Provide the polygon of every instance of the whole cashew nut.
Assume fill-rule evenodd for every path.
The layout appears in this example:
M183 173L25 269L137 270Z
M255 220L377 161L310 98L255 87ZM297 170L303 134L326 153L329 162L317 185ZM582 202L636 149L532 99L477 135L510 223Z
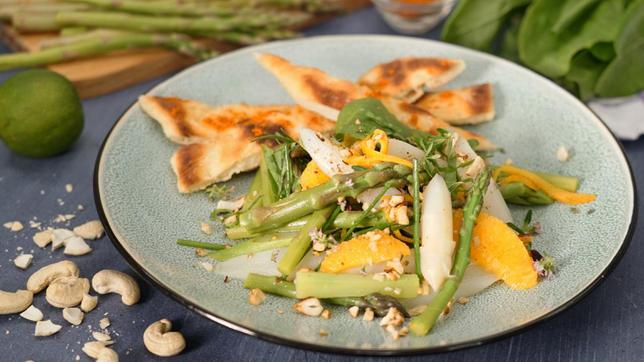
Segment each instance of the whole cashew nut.
M78 277L79 275L79 269L75 263L67 260L64 260L59 262L51 264L41 268L30 276L27 282L27 289L34 293L38 293L44 289L53 281L58 278L71 276Z
M118 362L119 360L118 354L112 349L107 347L100 350L97 357L96 362Z
M82 348L82 350L85 354L94 359L98 358L99 354L102 350L107 348L104 342L96 341L92 341L85 343Z
M30 306L33 300L33 294L31 291L23 290L19 290L14 293L3 291L0 290L0 315L5 314L11 314L23 312L25 310Z
M83 297L89 290L89 280L85 278L80 278L73 276L69 277L60 277L51 282L46 291L46 299L49 304L55 307L62 308L73 307L81 303Z
M115 293L120 294L122 302L127 305L132 305L137 303L140 298L140 290L136 281L130 275L114 270L106 269L100 271L93 276L92 281L92 286L95 291L100 294Z
M180 353L185 347L185 340L182 334L178 332L170 332L172 325L170 321L166 319L162 319L150 325L145 331L143 336L144 344L148 350L155 355L165 357L174 356Z

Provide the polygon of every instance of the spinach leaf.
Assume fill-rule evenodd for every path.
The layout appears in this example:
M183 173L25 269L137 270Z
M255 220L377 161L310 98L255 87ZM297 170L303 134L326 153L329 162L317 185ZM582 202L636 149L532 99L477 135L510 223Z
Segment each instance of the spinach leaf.
M485 1L477 0L460 0L444 26L441 36L442 40L485 51L490 51L494 40L502 27L509 14L514 10L530 3L532 0L489 0Z
M595 89L598 95L605 97L616 97L630 95L640 90L644 89L644 36L644 0L638 0L631 2L621 23L621 31L615 43L616 57L608 66L599 79Z
M387 135L398 139L405 140L415 137L426 137L427 133L413 129L402 123L392 114L391 114L380 101L374 98L363 98L351 102L345 105L342 109L338 117L335 130L338 135L342 137L348 136L354 139L363 139L370 135L374 130L379 129L383 130Z
M563 2L561 11L557 20L555 24L553 25L552 30L555 33L559 33L566 28L579 19L583 16L586 16L589 11L597 4L599 0L577 0L575 1L567 1Z
M564 78L570 82L574 82L576 86L576 92L581 100L587 100L593 97L596 83L602 73L606 67L607 63L599 61L592 55L590 51L582 51L575 56L572 61L570 71Z
M518 33L522 18L522 14L515 14L511 16L509 21L509 25L504 34L502 38L499 50L499 55L505 58L514 62L520 62L519 58L518 47Z
M620 18L624 11L625 0L604 0L600 2L584 18L584 22L574 22L563 28L557 34L551 30L562 18L562 12L568 3L578 0L535 0L528 8L519 31L519 55L523 63L547 76L554 78L563 76L568 73L573 56L581 50L589 48L598 42L607 41L612 41L617 37L619 29L619 22L615 20Z
M603 62L609 62L614 59L616 55L614 47L612 42L600 42L593 45L589 50L595 58Z

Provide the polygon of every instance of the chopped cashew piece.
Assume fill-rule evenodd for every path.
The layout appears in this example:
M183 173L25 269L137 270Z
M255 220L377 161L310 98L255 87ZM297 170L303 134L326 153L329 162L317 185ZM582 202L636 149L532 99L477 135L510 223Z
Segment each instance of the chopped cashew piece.
M305 315L315 317L320 316L324 309L321 304L318 298L308 298L299 302L294 305L294 309L298 312Z
M359 307L357 306L353 306L348 309L349 313L353 318L357 318L357 317L359 313Z
M565 162L569 160L570 158L570 153L568 149L564 146L563 145L559 147L556 152L556 156L557 160L561 162Z
M185 347L185 340L183 336L180 332L171 332L172 326L171 322L165 318L151 324L145 331L143 336L144 344L148 350L155 355L165 357L177 355L182 352Z
M64 229L60 228L58 229L54 229L52 232L52 251L54 251L58 249L63 246L64 246L66 240L70 238L75 236L73 232L67 229Z
M254 288L249 291L249 296L248 301L249 299L249 304L254 305L260 305L266 298L266 297L265 293L261 290L257 288Z
M93 240L98 239L103 236L104 230L102 223L98 220L92 220L76 227L73 229L73 233L87 240Z
M81 301L80 307L83 312L87 313L91 311L96 307L98 302L98 298L97 296L93 296L87 293L85 293Z
M111 340L111 336L107 334L95 331L96 332L92 332L92 335L95 340L102 342L106 342Z
M33 236L33 240L36 245L41 248L45 248L48 244L52 242L53 232L54 231L50 229L46 229L37 233Z
M82 238L77 236L72 236L74 237L69 238L64 241L65 248L64 249L64 255L79 256L87 254L93 250Z
M24 228L22 223L19 221L12 221L10 222L4 223L3 226L13 232L17 232L22 230Z
M19 290L14 293L0 290L0 315L5 314L13 314L22 312L28 308L31 304L33 300L33 293L29 291L23 290Z
M366 308L366 309L363 316L363 320L366 321L372 321L374 318L374 311L370 308Z
M106 269L100 271L93 276L92 281L92 286L95 291L100 294L115 293L120 294L122 302L127 305L132 305L137 303L140 298L140 290L138 285L134 278L124 273L114 270Z
M31 254L21 254L14 259L14 265L19 268L25 270L23 269L27 269L30 266L33 259L33 255Z
M62 327L62 326L55 324L49 320L45 320L47 321L37 321L36 324L34 336L50 336L58 332Z
M62 312L63 316L64 319L73 325L80 325L82 322L84 318L84 314L79 308L73 307L75 308L64 308Z
M96 362L118 362L119 360L118 354L112 349L110 348L105 348L100 350L97 357Z
M70 277L60 277L51 282L46 291L46 300L52 306L60 308L73 307L81 303L84 294L88 292L90 287L88 279L72 276Z
M200 228L203 233L207 235L211 235L212 233L212 229L210 224L205 222L201 222L200 224Z
M54 280L60 277L69 276L79 276L79 269L75 263L67 260L63 260L43 267L30 276L27 282L27 289L34 293L38 293L44 289Z
M40 321L44 318L42 311L39 310L39 309L32 305L30 305L27 309L20 314L20 317L35 322Z
M102 318L99 322L99 326L101 329L105 329L109 327L111 324L110 320L107 318Z

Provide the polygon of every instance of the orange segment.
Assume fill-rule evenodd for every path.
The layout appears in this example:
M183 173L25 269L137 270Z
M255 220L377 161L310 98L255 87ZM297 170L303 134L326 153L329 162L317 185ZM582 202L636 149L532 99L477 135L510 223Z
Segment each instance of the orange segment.
M340 243L336 248L329 252L321 264L320 269L321 272L336 273L349 269L382 262L409 255L410 251L409 247L404 243L388 234L382 231L377 230L356 237L350 240Z
M309 189L324 183L330 180L330 179L327 175L323 173L316 163L314 161L310 161L305 168L302 173L300 177L300 184L303 190Z
M504 281L510 287L516 289L526 289L536 286L538 279L537 273L533 267L533 261L523 243L516 233L501 220L482 212L479 216L473 232L473 237L471 247L471 255L472 261Z

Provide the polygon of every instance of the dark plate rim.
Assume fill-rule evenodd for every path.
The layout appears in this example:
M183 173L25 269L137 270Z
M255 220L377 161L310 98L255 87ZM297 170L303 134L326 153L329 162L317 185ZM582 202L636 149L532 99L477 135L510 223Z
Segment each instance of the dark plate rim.
M424 348L402 349L369 349L347 348L327 346L304 342L254 330L240 325L223 317L210 312L173 291L166 285L149 272L130 255L115 234L108 221L100 195L99 184L99 168L105 148L114 130L128 112L138 104L136 99L119 117L107 134L99 150L95 164L93 180L94 199L99 217L111 242L135 271L151 284L173 299L177 301L189 309L210 320L237 332L271 342L301 349L305 349L328 353L352 355L395 356L429 354L453 351L477 346L498 341L525 331L551 318L575 305L592 291L612 272L623 257L631 242L636 226L639 209L637 187L630 162L621 143L598 115L582 102L578 101L579 105L592 113L616 143L626 164L632 186L633 198L633 209L628 229L620 248L605 269L590 283L581 291L565 303L540 317L513 328L479 339L441 346L433 346ZM304 39L278 42L301 42L309 39L332 38L340 39L355 38L366 38L411 39L409 37L390 35L333 35L331 36L317 36ZM519 65L493 55L482 53L499 61L520 67L557 87L567 93L572 94L549 79L528 68ZM193 67L189 67L163 82L152 87L146 94L178 75ZM248 51L248 48L243 48L218 57L220 58L242 51ZM452 44L447 45L478 53L482 52ZM432 39L415 39L420 41L439 42Z

